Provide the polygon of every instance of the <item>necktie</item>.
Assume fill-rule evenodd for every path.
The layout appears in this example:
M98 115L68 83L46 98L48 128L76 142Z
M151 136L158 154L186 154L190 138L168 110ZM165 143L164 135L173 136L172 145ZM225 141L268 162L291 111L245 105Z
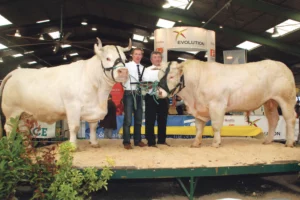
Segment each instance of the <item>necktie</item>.
M140 71L139 65L137 65L138 77L139 82L143 81L142 80L142 79Z

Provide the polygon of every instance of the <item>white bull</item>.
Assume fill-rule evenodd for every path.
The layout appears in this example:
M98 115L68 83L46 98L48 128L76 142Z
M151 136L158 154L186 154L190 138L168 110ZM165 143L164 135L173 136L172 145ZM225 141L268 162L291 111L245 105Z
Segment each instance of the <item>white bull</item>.
M227 65L216 63L203 62L196 60L189 60L180 64L173 62L168 65L162 65L162 69L159 73L160 83L159 96L163 98L171 94L177 93L184 101L188 108L189 113L195 117L196 131L196 137L191 147L198 147L201 143L203 130L206 122L211 119L214 135L213 146L218 148L221 143L220 131L222 127L225 112L234 111L252 111L264 104L265 113L268 120L269 129L268 135L265 139L264 144L270 144L273 140L274 134L279 118L277 109L278 105L281 107L286 124L287 131L286 146L292 147L294 142L294 131L296 116L294 109L296 101L296 92L293 74L287 66L280 62L268 60L263 61L237 65Z
M101 41L97 38L99 43L94 45L94 50L96 55L89 59L79 61L69 64L50 68L32 69L20 68L13 71L6 76L3 81L0 90L0 94L2 94L2 109L6 118L5 129L8 134L11 132L11 128L7 123L11 117L19 116L24 112L31 115L35 119L43 122L52 123L67 118L70 134L70 140L76 147L76 136L80 126L80 119L89 122L91 132L90 139L92 146L98 146L96 138L96 132L97 122L105 117L107 113L107 98L115 82L125 82L128 78L128 70L123 66L126 58L123 52L131 50L131 40L129 40L129 46L125 48L109 45L102 47Z

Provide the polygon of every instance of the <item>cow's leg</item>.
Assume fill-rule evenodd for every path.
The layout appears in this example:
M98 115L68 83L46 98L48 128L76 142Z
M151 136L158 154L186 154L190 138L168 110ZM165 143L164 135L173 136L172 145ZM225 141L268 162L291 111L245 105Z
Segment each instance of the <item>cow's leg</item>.
M221 143L221 139L220 132L223 125L224 118L225 112L225 107L223 107L227 104L222 102L221 103L217 102L218 103L212 102L209 105L209 112L211 120L213 130L214 134L214 137L212 145L214 147L219 147Z
M296 114L294 110L294 106L295 102L292 100L289 102L282 102L278 101L279 104L281 108L283 116L285 120L286 124L286 146L289 147L293 147L294 145L295 124L296 120Z
M75 147L76 149L77 147L77 134L79 130L80 125L79 122L71 121L68 120L68 123L70 135L70 141Z
M100 147L100 146L97 140L96 135L96 130L98 123L99 122L91 122L89 123L90 131L90 140L91 146L96 148Z
M202 137L203 131L206 123L207 122L197 118L195 118L196 134L196 136L192 145L190 146L193 147L199 147L202 141Z
M278 108L278 104L277 102L273 100L268 100L264 105L265 114L267 118L268 122L268 134L263 143L264 144L268 144L272 143L277 125L279 118L279 116L277 108Z
M5 121L4 128L6 132L6 136L9 137L12 130L12 126L7 123L9 123L11 118L16 118L18 116L20 117L23 111L19 110L15 110L15 111L8 114L6 114L6 119Z
M67 118L69 130L70 136L70 142L75 146L73 147L77 148L77 144L76 142L77 138L77 134L79 130L80 124L80 111L79 106L74 106L68 105L68 107L66 107L67 114Z

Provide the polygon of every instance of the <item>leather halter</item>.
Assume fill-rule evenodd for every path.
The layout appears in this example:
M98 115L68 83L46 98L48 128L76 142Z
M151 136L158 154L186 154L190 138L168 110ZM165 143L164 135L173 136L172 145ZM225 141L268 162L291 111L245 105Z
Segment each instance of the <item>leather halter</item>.
M116 66L120 63L124 64L123 65L124 68L125 66L125 64L121 58L121 56L117 47L116 45L115 47L118 53L119 57L119 58L116 59L112 67L104 68L102 61L101 59L101 64L104 74L109 78L106 73L107 70L108 72L111 71L111 75L115 83L116 81L114 77L113 72L113 71L119 67Z
M185 86L185 84L184 75L181 75L180 80L180 81L174 88L170 90L167 84L167 76L170 71L170 67L172 62L171 61L168 65L168 67L166 69L164 76L161 78L159 83L158 86L163 89L169 94L167 95L173 95L171 96L178 94ZM178 88L178 90L175 94L175 92Z

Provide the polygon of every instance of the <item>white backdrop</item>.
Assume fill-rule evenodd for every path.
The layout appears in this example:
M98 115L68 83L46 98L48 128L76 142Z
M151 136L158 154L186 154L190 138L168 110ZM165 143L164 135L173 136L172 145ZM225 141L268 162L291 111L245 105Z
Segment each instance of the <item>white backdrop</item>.
M163 61L167 62L167 54L168 50L181 51L207 51L207 62L211 62L215 61L215 32L210 30L205 29L196 27L175 27L171 28L166 28L156 29L154 32L154 49L162 53L163 55Z

